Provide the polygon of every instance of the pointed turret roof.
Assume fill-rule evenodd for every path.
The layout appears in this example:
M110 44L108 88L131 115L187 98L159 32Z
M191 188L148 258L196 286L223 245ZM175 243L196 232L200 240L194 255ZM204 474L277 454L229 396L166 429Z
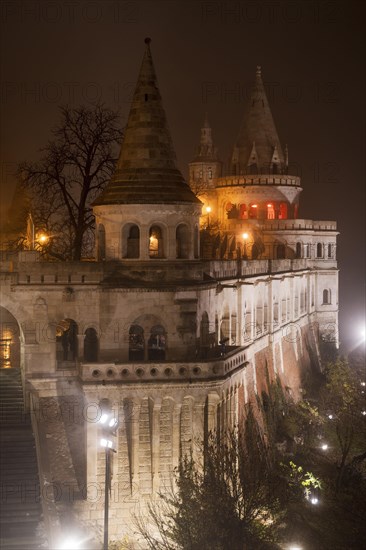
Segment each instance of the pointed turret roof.
M264 87L261 72L261 67L257 66L256 77L252 92L245 110L244 117L234 149L232 157L232 169L236 165L235 173L250 173L249 165L253 165L253 149L257 158L257 169L259 173L271 173L273 171L273 164L276 164L276 172L285 172L285 160Z
M212 134L212 129L208 120L208 116L206 111L204 122L201 130L200 143L196 150L196 154L194 158L191 162L211 162L218 161L217 149L214 145Z
M94 205L121 204L157 204L196 203L200 202L191 190L176 165L176 157L164 110L151 54L150 45L151 40L147 37L145 51L131 106L120 154L113 177L99 198L95 201Z

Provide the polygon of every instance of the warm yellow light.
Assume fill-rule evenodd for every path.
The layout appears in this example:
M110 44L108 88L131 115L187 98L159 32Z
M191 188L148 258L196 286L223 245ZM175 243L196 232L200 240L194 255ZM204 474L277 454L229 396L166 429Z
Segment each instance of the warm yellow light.
M37 239L40 244L46 244L48 242L49 238L47 234L43 233L42 233L40 234L39 234Z
M253 204L252 207L253 208L257 208L257 204Z
M249 234L245 232L245 233L242 234L243 239L246 240L249 238Z
M212 209L211 208L210 206L206 206L206 212L209 213L210 213Z
M1 336L0 343L0 356L1 362L3 367L10 367L10 356L12 340L12 336L9 330L4 330Z
M273 205L271 204L267 204L267 207L271 208Z

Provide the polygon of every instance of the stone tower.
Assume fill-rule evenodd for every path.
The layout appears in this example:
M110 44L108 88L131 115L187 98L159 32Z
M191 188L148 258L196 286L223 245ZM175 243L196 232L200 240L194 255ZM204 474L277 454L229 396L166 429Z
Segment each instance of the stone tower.
M113 178L102 194L94 203L97 232L97 257L102 260L123 259L192 259L198 257L199 243L198 227L201 210L201 203L193 193L176 166L176 158L158 86L150 49L150 39L145 39L146 48L132 102L120 155Z
M197 149L196 154L192 161L189 164L189 180L191 188L195 190L199 195L206 191L214 188L214 180L222 175L222 163L218 157L217 149L214 145L212 134L212 130L206 113L204 123L201 129L200 143Z
M44 513L54 547L59 543L52 527L59 521L64 531L70 527L62 522L67 511L91 526L103 526L104 451L100 446L100 429L97 422L102 407L108 406L119 419L112 470L112 496L110 504L110 537L121 537L126 533L137 502L143 512L150 497L168 486L181 456L192 451L195 458L202 448L194 444L214 429L232 427L243 420L247 406L268 391L268 381L277 378L295 400L301 396L302 375L320 367L319 344L323 337L337 344L338 274L336 255L336 222L299 219L297 210L301 188L299 177L288 175L286 156L281 148L258 68L255 84L233 153L230 173L223 176L207 121L202 128L200 147L190 167L190 183L201 173L206 188L200 197L206 207L208 199L214 223L199 232L202 205L179 172L152 61L148 38L120 155L112 180L94 204L97 237L96 261L66 262L43 262L33 250L1 258L1 302L6 322L12 322L19 349L18 357L27 403L33 411L33 425L39 444L39 465L42 482L54 488L54 495L72 494L71 500L58 504L55 498L44 500ZM199 255L199 243L204 234L208 244L206 258ZM8 349L15 343L9 335Z

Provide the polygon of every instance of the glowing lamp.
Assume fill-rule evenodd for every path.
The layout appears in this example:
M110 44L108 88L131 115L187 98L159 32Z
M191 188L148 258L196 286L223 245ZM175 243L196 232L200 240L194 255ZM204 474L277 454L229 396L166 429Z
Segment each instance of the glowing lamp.
M106 423L108 419L108 415L104 413L104 415L103 413L100 419L100 423L102 424L105 424Z
M310 500L311 504L316 505L320 502L319 501L317 497L312 497Z
M333 415L331 414L329 414L328 417L331 421L333 419Z
M366 416L366 410L363 410L361 414L364 416Z
M328 445L327 444L323 444L321 447L322 450L325 451L328 449Z
M257 204L253 204L252 207L253 208L257 208Z
M366 386L366 382L362 381L364 382L361 382L361 386L365 387Z
M100 441L101 446L105 448L112 448L113 441L103 438Z
M297 545L292 545L288 547L288 550L302 550L302 547Z
M242 236L244 240L247 240L249 238L249 234L247 233L243 233Z
M58 548L58 550L77 550L81 548L81 546L82 542L77 540L73 538L67 538Z
M210 206L206 206L206 212L209 213L210 213L212 209L211 208Z
M40 233L37 239L39 243L43 245L47 243L49 239L48 235L44 233Z
M267 207L271 208L273 205L271 204L267 204Z

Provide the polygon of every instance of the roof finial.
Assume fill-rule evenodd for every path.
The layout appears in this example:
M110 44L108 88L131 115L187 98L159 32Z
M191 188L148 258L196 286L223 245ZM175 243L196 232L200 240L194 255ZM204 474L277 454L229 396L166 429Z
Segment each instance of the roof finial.
M147 45L151 43L151 39L150 37L146 37L144 41Z
M257 77L261 77L261 66L259 65L257 65L256 70L256 75Z

